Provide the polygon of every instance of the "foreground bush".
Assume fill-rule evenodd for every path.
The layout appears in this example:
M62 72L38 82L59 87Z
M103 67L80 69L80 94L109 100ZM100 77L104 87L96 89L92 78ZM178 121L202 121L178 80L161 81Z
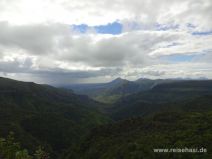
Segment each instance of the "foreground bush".
M40 147L36 150L34 154L32 155L29 154L27 149L22 149L19 143L17 142L15 142L14 135L14 133L10 132L10 134L5 138L0 138L0 159L49 159L49 155Z

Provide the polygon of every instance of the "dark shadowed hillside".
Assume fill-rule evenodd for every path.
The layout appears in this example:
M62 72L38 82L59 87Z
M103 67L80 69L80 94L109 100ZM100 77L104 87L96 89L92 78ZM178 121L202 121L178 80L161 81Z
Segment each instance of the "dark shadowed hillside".
M61 87L72 89L75 93L87 95L95 100L105 103L109 103L110 104L115 102L121 98L137 92L150 90L153 87L159 84L164 83L169 83L177 81L178 80L166 79L160 79L154 80L142 78L135 81L129 81L125 79L118 78L108 83L96 84L75 84L67 86L63 86Z
M98 158L99 159L109 159L113 158L118 159L156 159L160 158L167 159L210 159L212 156L212 147L211 143L212 137L212 112L199 113L197 112L187 113L183 113L169 112L157 114L150 118L133 118L129 119L113 124L102 126L93 130L90 134L79 147L76 155L70 153L70 156L67 156L67 158L86 159ZM165 149L169 151L172 149L197 149L206 148L208 153L175 153L171 152L165 153L158 153L154 152L154 149Z
M97 107L100 107L98 103L84 96L76 95L68 90L59 89L46 85L40 85L29 82L22 82L4 78L0 78L0 136L6 136L10 130L11 131L15 132L17 139L25 146L31 149L35 149L39 145L45 146L52 155L62 154L63 150L73 145L79 140L82 135L86 134L90 128L108 121L98 110Z
M16 139L20 142L22 147L26 147L29 151L30 156L36 150L38 145L42 145L49 154L51 158L70 159L109 159L113 158L118 159L135 159L148 158L152 159L161 158L180 158L195 158L210 159L212 148L210 142L212 139L212 118L211 114L212 110L212 81L208 80L198 81L190 80L192 81L154 80L143 79L134 82L130 82L126 80L118 79L103 86L111 94L122 94L117 102L110 104L102 104L91 99L84 95L75 95L72 90L60 89L46 85L40 85L30 82L22 82L4 78L0 78L0 136L5 137L12 130L15 134ZM186 148L207 148L208 153L187 153L183 154L167 153L154 153L154 148ZM143 83L143 91L140 87L138 92L134 92L136 82ZM4 145L7 149L9 147Z
M134 83L134 82L119 78L107 83L95 84L75 84L67 86L63 86L61 87L72 89L75 93L80 94L87 95L92 98L98 101L105 103L112 103L121 97L125 96L131 93L137 92L138 90L138 84Z
M189 107L188 102L195 105L199 105L199 110L201 110L200 105L203 107L207 107L207 110L212 108L211 102L212 92L212 81L208 80L206 81L179 81L168 83L163 83L155 85L153 88L147 91L143 91L128 96L117 101L112 108L109 108L109 112L111 112L113 119L124 119L129 117L138 116L145 116L156 112L161 111L171 110L180 111ZM205 103L207 105L202 105Z

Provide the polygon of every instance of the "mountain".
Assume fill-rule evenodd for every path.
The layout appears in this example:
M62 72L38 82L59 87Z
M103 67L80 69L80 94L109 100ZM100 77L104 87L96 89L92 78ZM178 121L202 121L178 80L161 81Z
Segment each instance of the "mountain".
M123 84L129 81L125 79L123 79L119 77L120 78L117 78L112 81L105 84L106 87L111 87L109 88Z
M142 78L138 79L134 82L140 85L138 86L140 86L139 91L144 91L149 90L157 85L164 83L171 83L181 81L185 81L185 79L153 79L155 80L145 78Z
M24 147L26 147L32 150L36 149L38 145L42 145L55 157L64 152L64 150L70 147L80 140L81 136L85 134L93 127L108 122L108 118L97 109L102 106L101 104L88 98L87 96L77 95L70 90L60 89L46 85L41 85L30 82L23 82L0 77L0 136L6 136L11 131L13 131L18 139Z
M75 150L76 153L68 152L65 159L71 158L75 159L88 159L92 158L105 159L109 158L132 159L148 158L153 159L162 158L166 159L173 158L180 159L195 158L210 159L212 156L212 146L210 142L212 139L212 80L201 80L197 81L191 80L175 81L157 84L149 90L129 95L130 96L123 97L111 107L109 109L111 116L116 122L100 126L93 129L84 139ZM166 149L163 151L170 151L175 148L174 152L182 149L185 151L192 151L189 149L197 149L197 151L207 151L207 153L172 153L157 153L163 149Z
M108 93L115 94L124 94L122 95L133 93L136 91L138 85L135 83L131 81L125 80L118 78L109 83L111 86L112 84L111 88Z
M138 91L138 84L134 83L134 82L119 78L107 83L91 84L75 84L67 86L61 86L64 88L72 89L75 93L80 94L87 95L93 99L100 102L107 103L112 103L121 97L125 96Z
M144 158L155 159L161 158L166 159L174 158L172 159L208 159L212 158L212 147L211 143L212 139L212 111L208 112L190 112L186 113L170 112L159 113L149 118L131 118L111 124L101 126L92 130L91 132L84 140L77 149L76 154L70 153L66 159L72 158L73 159L89 159L93 158L104 159L140 159ZM191 151L198 151L196 152L191 153ZM183 150L185 152L178 153Z
M125 79L119 78L117 78L112 81L107 83L89 84L74 84L66 86L62 86L60 87L71 89L76 93L86 95L95 100L103 103L110 104L114 103L120 99L120 98L128 96L128 95L140 92L149 90L155 86L162 83L170 83L178 81L185 81L181 79L157 79L153 80L144 78L141 78L135 81L129 81Z
M193 103L193 105L199 104L194 101L200 101L202 102L207 101L208 109L212 109L212 102L210 99L212 96L212 81L210 80L204 81L206 80L200 81L193 80L189 81L182 81L168 82L155 85L152 89L133 94L122 98L112 105L114 106L107 109L112 114L112 118L116 120L124 119L135 116L145 116L159 111L172 110L178 111L184 109L185 109L186 104L188 108L188 103ZM204 107L205 105L201 106ZM201 110L201 108L198 109Z
M111 104L103 104L92 99L84 95L77 95L71 89L57 88L47 85L41 85L31 82L23 82L0 77L0 143L6 143L1 137L7 136L10 131L14 131L16 140L21 143L21 146L29 150L30 156L36 150L39 145L45 148L45 151L49 153L51 158L60 159L91 159L96 158L101 159L114 158L119 159L162 158L166 159L171 158L199 158L210 159L212 149L211 145L212 135L212 80L182 80L170 79L164 80L160 79L156 80L142 79L135 81L130 81L118 78L110 83L86 85L87 93L98 93L104 95L104 98L114 95L121 95ZM168 148L186 148L207 148L208 153L154 153L153 149ZM75 86L79 88L85 89L85 86ZM6 150L11 149L7 145ZM0 144L0 154L2 149Z

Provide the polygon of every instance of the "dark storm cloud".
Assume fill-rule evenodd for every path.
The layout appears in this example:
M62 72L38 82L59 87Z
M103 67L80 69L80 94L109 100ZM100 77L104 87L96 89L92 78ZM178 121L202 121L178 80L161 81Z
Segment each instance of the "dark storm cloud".
M9 73L14 74L28 74L32 76L36 76L37 78L41 78L46 79L47 83L49 79L54 79L58 82L57 83L64 81L68 79L75 79L88 78L93 77L93 78L101 76L115 76L119 74L122 70L119 68L104 68L97 70L89 70L85 71L81 70L70 70L58 68L41 69L39 70L35 68L33 68L33 63L31 59L28 58L24 60L26 61L21 61L21 62L17 60L14 61L0 62L0 72L4 73L5 74Z

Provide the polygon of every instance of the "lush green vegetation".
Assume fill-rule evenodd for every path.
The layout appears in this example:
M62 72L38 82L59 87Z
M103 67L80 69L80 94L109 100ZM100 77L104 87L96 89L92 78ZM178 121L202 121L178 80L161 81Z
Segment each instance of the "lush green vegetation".
M84 96L76 95L69 90L57 89L53 87L45 85L38 85L33 83L21 82L4 78L0 78L0 133L3 138L11 131L15 132L16 137L23 147L33 151L41 144L54 158L63 153L67 148L71 147L80 140L81 136L85 135L92 127L108 122L108 118L103 115L96 107L101 107L98 103Z
M166 80L161 79L153 80L148 79L144 79L142 78L135 81L129 81L125 79L118 78L108 83L92 84L75 84L66 86L62 86L62 87L74 90L75 93L87 95L91 98L97 101L108 104L112 104L116 102L121 98L123 98L131 94L146 91L159 84L166 83L171 83L176 81L177 80L164 79Z
M190 81L150 80L144 79L132 83L126 80L118 79L103 86L101 84L93 85L96 89L96 93L100 92L97 98L111 104L103 104L95 101L83 95L76 95L70 90L56 88L46 85L40 85L29 82L21 82L4 78L0 78L0 138L0 158L7 159L41 159L43 153L47 158L60 159L138 159L144 158L146 159L163 158L197 158L210 159L212 150L211 144L212 138L212 81ZM154 153L153 148L207 148L208 153ZM13 130L16 141L14 141L14 137L7 134ZM139 92L135 91L138 85L144 88L139 88ZM39 146L43 147L49 155L39 148Z
M3 159L49 159L49 154L46 152L40 147L31 155L29 153L27 149L22 149L20 145L20 143L16 142L14 138L14 133L12 132L11 131L7 137L8 138L0 138L0 158Z
M108 111L112 118L116 120L122 120L115 123L98 127L92 131L90 133L78 147L75 154L72 153L66 158L89 159L95 158L104 159L118 159L165 158L186 158L184 159L195 158L210 159L212 156L212 147L211 143L212 139L212 81L181 81L181 82L161 84L156 86L151 90L130 95L119 100L114 106L109 108ZM153 149L163 148L167 149L176 148L200 148L202 147L207 148L208 153L154 153Z
M133 118L118 122L119 123L101 126L93 130L90 134L79 147L78 151L76 156L69 156L66 158L87 159L91 159L95 158L102 159L156 159L160 158L167 159L173 158L180 159L208 159L212 158L212 112L202 113L195 112L191 113L185 113L167 112L154 115L153 117L144 119L142 118ZM192 148L207 148L207 153L154 153L153 149Z
M152 84L153 86L153 82L145 83L129 81L124 79L118 78L108 83L98 84L79 84L67 86L62 86L64 87L73 89L76 93L88 95L88 96L97 101L108 104L111 104L115 102L121 98L122 97L124 97L132 93L139 92L137 91L145 90L149 89Z
M113 119L118 120L125 119L130 117L141 116L147 116L157 112L165 111L169 110L174 111L189 111L193 110L200 111L205 111L212 110L212 81L183 81L179 82L166 83L160 84L147 91L143 91L135 94L132 94L126 97L122 98L118 101L110 108L107 110L110 112Z

